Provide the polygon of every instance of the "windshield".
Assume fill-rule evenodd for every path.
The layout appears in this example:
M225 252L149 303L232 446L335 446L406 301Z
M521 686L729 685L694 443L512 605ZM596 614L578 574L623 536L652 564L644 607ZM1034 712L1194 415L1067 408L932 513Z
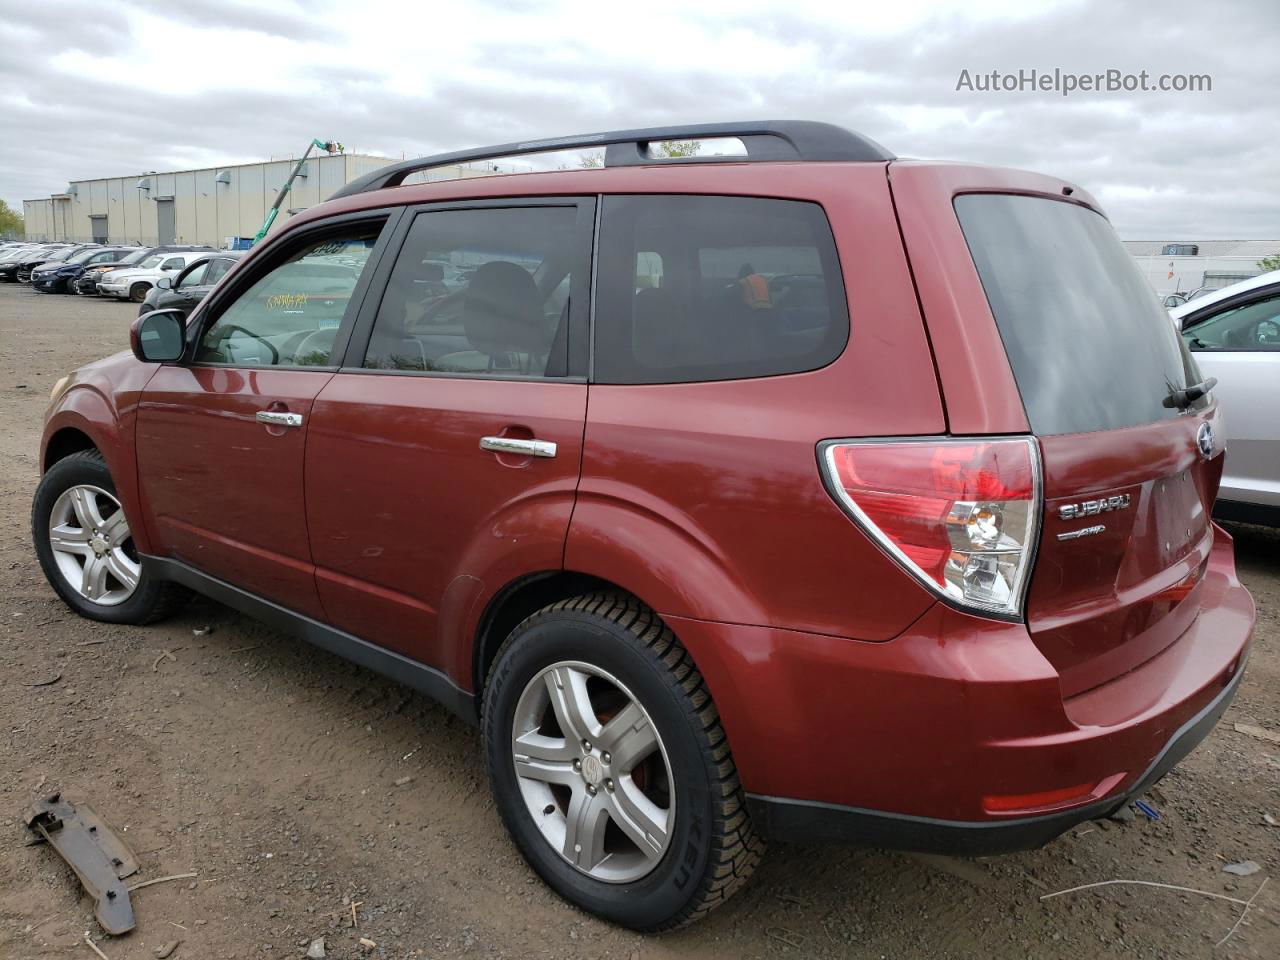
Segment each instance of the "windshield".
M146 249L140 249L130 253L118 262L122 264L134 264L146 257L148 252Z
M159 265L167 255L162 253L160 254L154 254L141 261L138 265L141 268L153 268Z
M954 205L1009 360L1032 430L1039 435L1079 433L1128 427L1176 417L1181 411L1163 403L1171 393L1202 380L1194 361L1146 281L1104 217L1080 204L1043 198L1002 194L973 194L956 197Z
M46 262L59 262L67 260L71 255L74 248L65 248L46 255Z
M76 254L68 259L68 263L79 264L84 263L101 252L95 249L89 249Z

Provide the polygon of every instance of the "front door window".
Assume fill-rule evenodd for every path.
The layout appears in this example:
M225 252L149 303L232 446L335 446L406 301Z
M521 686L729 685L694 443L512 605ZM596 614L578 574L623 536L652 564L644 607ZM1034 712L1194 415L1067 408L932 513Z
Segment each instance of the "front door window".
M335 338L353 292L369 261L381 224L352 226L348 231L310 242L299 248L246 289L203 331L196 355L197 363L243 366L327 366Z

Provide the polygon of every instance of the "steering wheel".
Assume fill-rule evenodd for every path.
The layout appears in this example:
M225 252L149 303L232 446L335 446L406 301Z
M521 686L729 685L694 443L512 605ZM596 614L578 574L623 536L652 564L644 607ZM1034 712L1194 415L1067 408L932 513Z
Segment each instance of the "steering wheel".
M275 346L268 340L261 336L241 326L232 324L225 327L221 340L224 342L230 339L231 334L238 332L242 333L251 338L259 341L267 347L271 354L271 365L279 365L279 353Z
M1280 323L1275 320L1262 320L1254 327L1254 339L1259 344L1273 344L1280 343Z

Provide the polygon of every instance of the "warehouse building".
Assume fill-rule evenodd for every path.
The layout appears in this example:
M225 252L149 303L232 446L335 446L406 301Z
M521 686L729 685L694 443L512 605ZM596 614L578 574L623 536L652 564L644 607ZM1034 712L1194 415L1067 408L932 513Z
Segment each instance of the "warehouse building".
M1176 293L1188 294L1200 288L1218 289L1253 277L1265 272L1259 262L1265 258L1280 255L1280 241L1250 240L1210 240L1206 241L1124 241L1124 245L1158 295L1163 297Z
M283 160L191 170L72 181L62 193L23 202L26 239L151 245L171 243L205 244L217 247L231 246L237 239L252 239L261 227L269 209L297 160ZM282 207L275 226L283 223L293 214L319 203L348 182L395 161L384 157L351 153L309 157ZM482 176L511 171L493 164L444 167L429 171L430 180Z

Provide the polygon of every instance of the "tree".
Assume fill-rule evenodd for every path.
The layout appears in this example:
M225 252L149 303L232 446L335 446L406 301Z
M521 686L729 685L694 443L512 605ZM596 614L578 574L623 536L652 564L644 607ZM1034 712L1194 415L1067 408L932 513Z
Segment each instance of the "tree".
M11 209L4 200L0 200L0 236L21 236L24 231L24 223L22 215Z
M1280 270L1280 254L1275 254L1258 261L1257 266L1265 272Z
M696 156L701 148L701 142L696 140L689 141L670 141L658 144L653 151L654 156L665 158L676 158Z
M653 157L660 159L667 159L696 156L701 148L701 141L694 141L670 141L654 144L651 151ZM600 152L594 152L583 155L579 161L579 167L586 169L600 168L604 166L604 154Z

